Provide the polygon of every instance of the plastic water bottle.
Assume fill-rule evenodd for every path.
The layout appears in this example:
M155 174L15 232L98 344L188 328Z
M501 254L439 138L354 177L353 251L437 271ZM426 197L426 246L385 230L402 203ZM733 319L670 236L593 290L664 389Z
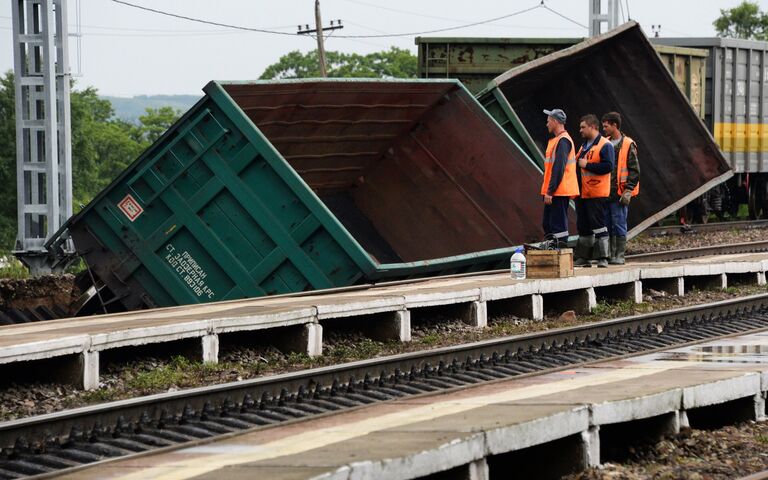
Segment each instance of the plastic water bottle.
M511 257L510 261L510 265L511 277L514 279L521 280L526 278L526 259L523 253L523 248L518 248Z

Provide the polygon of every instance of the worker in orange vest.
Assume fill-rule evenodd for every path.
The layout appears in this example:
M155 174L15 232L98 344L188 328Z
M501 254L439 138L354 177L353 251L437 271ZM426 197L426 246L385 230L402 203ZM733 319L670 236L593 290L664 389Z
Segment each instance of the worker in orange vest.
M608 112L602 116L603 131L614 148L617 157L616 165L611 174L611 190L608 202L607 222L609 231L611 254L609 264L621 265L625 264L625 256L628 226L627 227L628 210L631 199L639 193L640 171L637 146L633 139L625 135L621 130L622 121L620 113L615 112Z
M547 117L547 130L553 136L549 140L546 151L544 167L544 176L540 192L543 197L544 204L543 227L546 238L554 240L558 248L566 248L569 234L568 229L568 209L570 199L578 195L579 191L576 170L575 150L573 140L565 129L566 115L562 109L544 110Z
M584 142L576 155L578 166L577 172L580 188L580 194L576 201L577 225L579 236L574 255L574 266L589 267L592 260L597 260L597 267L604 268L609 266L610 247L608 231L606 223L606 203L610 193L610 179L615 161L615 154L613 146L609 141L600 135L600 123L594 114L587 114L580 119L580 132Z

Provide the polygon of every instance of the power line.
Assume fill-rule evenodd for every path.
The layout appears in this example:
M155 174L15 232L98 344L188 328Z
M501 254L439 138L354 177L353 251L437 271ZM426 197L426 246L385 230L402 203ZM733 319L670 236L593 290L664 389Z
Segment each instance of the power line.
M87 35L94 36L124 36L129 37L133 36L140 37L145 36L149 37L160 36L184 36L207 35L230 35L239 33L234 32L229 28L205 30L178 30L141 28L83 24L79 26L91 29L124 32L141 32L134 35L126 33L127 34L94 32L86 32ZM295 29L296 25L285 25L265 27L265 29L277 30L282 29ZM0 19L4 19L11 20L11 17L0 15ZM76 28L78 25L69 25L70 28ZM250 32L241 32L245 34Z
M346 38L350 39L361 38L390 38L421 35L436 33L467 28L494 22L532 11L542 7L555 13L572 22L574 22L585 28L587 27L580 24L556 12L543 4L537 4L537 5L512 13L489 19L456 26L418 32L409 32L388 34L366 35L336 35L335 38ZM173 13L142 6L130 3L123 0L112 0L113 2L134 8L162 15L194 22L223 27L231 28L240 30L279 35L294 35L296 34L290 33L258 28L248 27L212 21Z
M566 16L544 4L544 1L542 0L541 7L570 22L579 26L583 28L588 29L589 27L573 19Z
M159 10L119 0L112 0L113 2L134 8L162 15L185 20L194 22L240 30L278 35L290 36L294 37L296 33L282 32L273 30L239 26L201 19Z
M485 24L508 18L532 11L542 7L544 5L539 4L519 11L493 18L475 22L452 27L448 27L426 31L388 34L368 35L353 35L337 36L337 38L389 38L422 35L462 29Z

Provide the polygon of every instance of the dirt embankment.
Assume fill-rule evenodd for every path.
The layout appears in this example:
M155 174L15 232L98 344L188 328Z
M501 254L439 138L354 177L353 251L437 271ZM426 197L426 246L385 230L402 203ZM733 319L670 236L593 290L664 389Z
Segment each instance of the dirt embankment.
M75 276L70 274L62 275L48 275L36 278L22 279L0 279L0 312L14 309L19 310L33 310L41 306L51 309L55 307L68 310L81 293L75 284Z

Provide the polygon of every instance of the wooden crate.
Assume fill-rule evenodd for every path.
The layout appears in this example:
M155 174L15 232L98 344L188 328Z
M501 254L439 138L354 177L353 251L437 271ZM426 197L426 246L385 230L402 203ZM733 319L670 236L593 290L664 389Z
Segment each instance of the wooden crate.
M554 278L561 278L573 276L573 249L562 249L560 250L530 250L526 252L526 256L527 278L533 279Z

